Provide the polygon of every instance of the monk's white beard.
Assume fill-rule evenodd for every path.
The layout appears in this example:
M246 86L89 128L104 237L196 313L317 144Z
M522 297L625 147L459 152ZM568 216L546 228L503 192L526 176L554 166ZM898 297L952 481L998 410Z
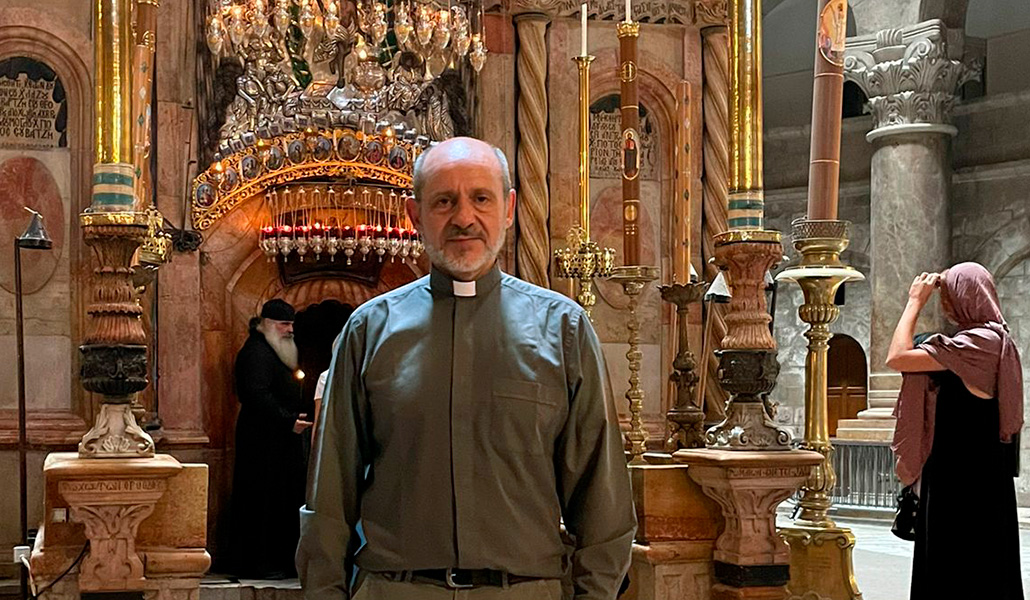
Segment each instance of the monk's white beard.
M283 363L292 370L296 370L298 366L298 350L295 341L292 336L288 337L281 336L275 328L270 326L265 326L263 322L257 328L263 335L276 354Z

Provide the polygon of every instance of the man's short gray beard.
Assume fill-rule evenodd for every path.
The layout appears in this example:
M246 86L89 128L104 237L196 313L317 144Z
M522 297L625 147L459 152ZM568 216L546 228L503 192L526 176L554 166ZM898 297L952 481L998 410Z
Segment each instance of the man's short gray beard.
M257 330L261 332L278 357L286 366L292 370L296 370L299 364L298 355L298 350L295 341L292 337L287 338L281 335L273 325L268 324L268 320L264 320L257 326Z
M485 260L475 265L469 265L462 261L454 261L448 258L442 248L436 247L423 238L425 251L434 267L452 277L458 279L471 276L488 266L492 266L496 261L505 242L505 236L501 235L497 240L492 248L488 248Z

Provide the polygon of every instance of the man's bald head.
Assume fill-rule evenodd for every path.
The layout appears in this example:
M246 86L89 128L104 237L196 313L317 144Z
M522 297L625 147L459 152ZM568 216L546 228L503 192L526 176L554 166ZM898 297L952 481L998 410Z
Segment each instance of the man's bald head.
M493 145L474 138L464 137L456 137L444 141L427 149L416 159L413 170L413 189L416 201L421 201L425 181L426 171L431 169L437 161L449 161L464 160L477 161L491 155L495 162L502 188L502 193L506 194L512 190L508 161L502 151Z

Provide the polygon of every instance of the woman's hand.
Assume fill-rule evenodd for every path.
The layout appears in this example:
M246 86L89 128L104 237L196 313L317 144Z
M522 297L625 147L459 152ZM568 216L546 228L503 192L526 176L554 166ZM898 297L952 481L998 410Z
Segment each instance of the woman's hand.
M940 278L939 273L927 273L925 272L915 278L909 289L909 301L917 303L920 307L924 306L932 294Z

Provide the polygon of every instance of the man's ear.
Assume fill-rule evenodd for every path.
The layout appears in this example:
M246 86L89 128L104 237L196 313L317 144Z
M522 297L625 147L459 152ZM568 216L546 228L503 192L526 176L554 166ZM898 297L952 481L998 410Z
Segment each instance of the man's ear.
M514 188L509 191L506 220L506 228L510 228L514 221L516 201L516 192Z
M411 195L406 202L406 212L410 221L417 230L421 231L420 210L420 203Z

